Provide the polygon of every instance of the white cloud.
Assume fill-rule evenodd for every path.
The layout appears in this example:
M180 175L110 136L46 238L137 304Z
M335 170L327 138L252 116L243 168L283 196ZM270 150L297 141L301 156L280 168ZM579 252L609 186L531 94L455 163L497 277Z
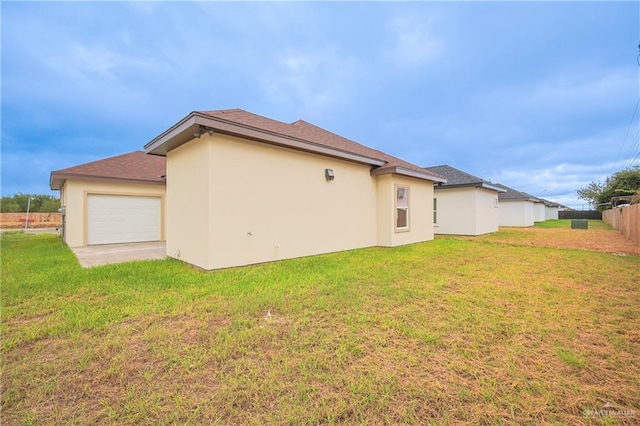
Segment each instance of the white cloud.
M329 49L312 53L290 52L282 56L265 76L263 82L264 90L272 101L281 104L294 104L300 109L311 114L339 105L348 103L354 91L358 72L358 65L356 59L336 49Z
M118 74L123 71L127 71L132 69L138 72L147 72L155 70L159 68L159 64L154 59L144 59L137 57L117 53L113 50L102 45L92 46L87 46L80 44L76 44L68 50L66 54L59 56L53 56L46 59L46 64L55 71L72 76L84 76L90 78L96 76L113 80L118 80Z
M391 58L396 64L403 66L411 66L422 65L428 63L439 53L442 48L442 40L432 32L433 18L429 17L412 15L408 16L395 17L389 24L393 40L393 45L391 49L387 51L387 56Z
M500 183L535 196L560 202L573 207L579 207L587 203L577 198L576 190L595 180L604 180L611 170L613 163L603 163L599 165L567 163L559 163L549 167L524 169L520 168L502 168L488 178L493 182Z
M635 98L638 90L637 73L633 72L628 68L623 70L613 69L599 75L586 77L579 74L578 70L549 78L537 84L532 91L523 96L519 102L523 106L543 107L557 109L576 108L581 110L587 108L602 110L615 103L619 103L621 98Z

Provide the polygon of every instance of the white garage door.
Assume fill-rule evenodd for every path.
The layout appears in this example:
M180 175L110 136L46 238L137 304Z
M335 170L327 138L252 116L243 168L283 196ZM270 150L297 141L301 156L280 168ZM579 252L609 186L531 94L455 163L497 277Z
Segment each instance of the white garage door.
M160 197L108 195L89 194L87 198L87 245L156 241L161 241L161 206Z

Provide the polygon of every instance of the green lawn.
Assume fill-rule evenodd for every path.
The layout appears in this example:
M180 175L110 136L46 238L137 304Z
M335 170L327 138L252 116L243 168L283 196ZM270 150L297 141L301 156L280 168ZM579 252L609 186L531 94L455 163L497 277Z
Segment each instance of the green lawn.
M174 260L138 262L81 269L71 252L54 235L2 235L2 330L2 424L358 424L480 424L608 424L640 422L640 258L585 251L524 246L489 241L445 239L390 249L372 248L206 273Z

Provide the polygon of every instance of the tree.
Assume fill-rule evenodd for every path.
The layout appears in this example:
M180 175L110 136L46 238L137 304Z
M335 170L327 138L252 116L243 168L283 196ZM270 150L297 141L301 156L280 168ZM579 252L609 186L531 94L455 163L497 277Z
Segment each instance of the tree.
M591 209L595 209L599 199L604 191L606 186L602 183L598 181L594 181L581 188L576 191L579 198L588 202Z
M60 208L61 204L59 199L54 197L52 197L43 200L40 208L40 212L58 212Z
M0 212L26 212L28 204L30 212L57 212L60 207L60 200L54 196L43 194L27 194L19 193L9 196L1 197ZM29 199L31 199L31 202L29 206Z
M604 183L596 181L592 182L577 190L578 198L585 200L593 207L599 210L604 210L610 207L611 198L621 196L632 196L637 193L640 188L640 166L636 166L615 173L614 175L606 178Z

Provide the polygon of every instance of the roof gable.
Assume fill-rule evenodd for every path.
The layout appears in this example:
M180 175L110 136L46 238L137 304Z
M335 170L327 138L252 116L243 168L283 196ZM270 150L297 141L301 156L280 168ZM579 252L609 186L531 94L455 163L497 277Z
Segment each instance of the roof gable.
M200 134L203 130L222 133L309 152L345 159L371 165L373 174L396 173L437 182L445 182L444 178L410 163L353 141L302 120L288 124L239 109L193 112L150 142L144 146L147 153L162 155L179 146L192 140L196 134Z
M148 155L141 151L132 152L55 171L51 172L50 185L51 189L57 190L61 188L67 179L86 179L109 180L119 180L129 182L134 182L154 184L165 184L166 166L166 159L163 157Z

